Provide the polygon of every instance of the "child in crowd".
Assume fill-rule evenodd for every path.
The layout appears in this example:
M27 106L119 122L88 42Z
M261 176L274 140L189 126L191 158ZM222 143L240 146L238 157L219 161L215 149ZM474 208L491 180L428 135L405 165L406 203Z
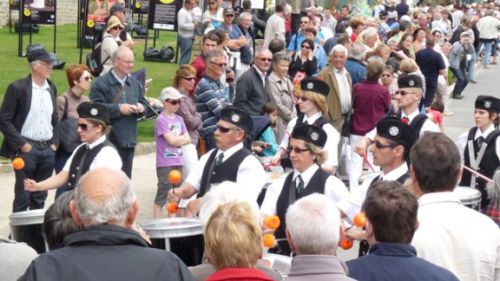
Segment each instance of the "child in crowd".
M153 209L153 216L156 220L161 217L162 209L166 204L168 191L173 188L172 184L168 182L168 175L171 170L177 169L181 170L183 164L182 151L181 146L191 143L183 118L174 113L179 109L180 99L184 97L179 91L172 87L167 87L162 90L160 99L163 103L163 111L158 117L155 125L156 147L156 166L157 170L158 186Z
M439 126L441 131L443 131L443 118L444 106L443 102L439 100L435 100L432 104L430 108L427 112L427 115L429 119L430 119Z
M266 103L263 107L261 114L266 115L270 118L270 125L263 131L258 140L253 143L252 150L259 155L262 163L265 164L278 152L279 146L276 141L275 133L272 128L274 125L278 117L278 108L276 104L272 103Z

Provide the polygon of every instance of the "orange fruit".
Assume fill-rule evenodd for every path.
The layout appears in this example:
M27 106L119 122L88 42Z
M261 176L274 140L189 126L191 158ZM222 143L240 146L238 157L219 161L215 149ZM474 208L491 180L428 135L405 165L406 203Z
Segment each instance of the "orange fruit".
M169 183L173 184L177 184L181 183L182 177L181 172L178 170L171 170L168 175L168 179Z
M175 203L168 203L166 207L168 213L171 214L176 213L179 208L177 203L173 202Z
M275 245L276 241L275 236L273 234L269 233L263 235L263 243L264 247L268 248L272 248Z
M347 250L351 248L352 248L353 244L353 241L346 239L344 239L340 241L340 247L345 250Z
M16 170L22 170L24 168L25 164L24 159L20 157L17 157L12 160L13 169L14 168Z
M278 216L274 215L270 216L269 216L264 219L264 223L267 228L275 230L280 226L280 220Z
M361 212L357 214L356 214L353 219L353 224L361 228L365 226L366 222L366 216L365 212Z

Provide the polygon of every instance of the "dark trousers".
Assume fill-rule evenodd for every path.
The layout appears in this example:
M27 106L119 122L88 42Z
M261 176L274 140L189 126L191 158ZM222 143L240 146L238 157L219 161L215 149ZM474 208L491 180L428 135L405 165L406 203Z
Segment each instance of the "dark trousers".
M450 68L456 79L456 81L452 94L454 96L460 96L461 94L468 84L468 80L466 74L466 70L462 67L459 69L451 67Z
M54 168L55 157L55 153L49 145L43 145L31 142L32 148L30 152L20 154L26 164L22 170L15 171L15 195L13 205L13 212L19 212L23 211L43 208L47 195L47 191L35 192L29 192L24 190L24 181L27 177L38 182L42 181L52 176Z
M291 14L291 21L292 19L291 25L292 23L291 30L292 30L291 33L292 35L297 33L300 27L300 20L304 13L299 13L301 14Z
M122 170L131 180L132 173L134 154L135 156L135 147L130 147L132 148L117 148L120 157L122 161Z
M430 86L426 85L425 97L423 100L424 106L426 107L430 107L432 104L434 100L434 99L437 89L438 88L434 86Z

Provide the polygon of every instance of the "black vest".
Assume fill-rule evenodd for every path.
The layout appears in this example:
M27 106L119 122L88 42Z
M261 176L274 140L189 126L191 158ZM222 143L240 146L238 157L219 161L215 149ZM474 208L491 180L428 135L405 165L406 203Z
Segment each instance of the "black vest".
M328 123L330 122L322 117L321 117L314 121L313 125L319 126L318 127L322 128L323 125ZM304 113L299 113L297 117L297 119L296 123L294 127L294 129L299 125L303 124L304 123L303 119L304 117Z
M293 181L293 172L288 175L286 179L280 194L277 201L276 212L280 219L281 223L279 227L274 234L277 239L282 239L286 238L285 230L286 226L285 218L288 207L296 201L301 198L309 195L315 193L319 193L324 194L325 190L325 185L327 180L330 175L324 171L319 167L317 171L314 174L301 195L297 197L295 192L297 187Z
M75 188L77 184L80 177L86 173L89 169L92 162L96 156L104 147L109 146L114 147L109 140L105 140L104 142L87 151L86 145L80 146L76 152L72 160L69 171L69 178L66 189L71 190Z
M200 189L197 196L198 198L203 196L209 190L211 185L214 184L220 183L224 181L231 181L236 182L238 170L241 163L247 156L251 155L251 153L247 148L242 148L236 152L218 166L215 165L215 157L219 149L216 149L212 152L207 161L204 168L200 184Z
M500 134L500 130L495 130L488 135L483 144L487 146L486 150L477 170L480 173L490 178L494 175L495 170L500 166L500 161L496 154L496 147L495 143L496 139ZM484 208L489 205L489 201L487 192L486 183L482 178L476 177L476 187L481 193L481 207ZM478 127L474 127L469 130L467 141L472 140L474 149L474 155L476 158L479 151L479 147L477 143L474 139ZM464 169L463 171L461 180L459 186L471 186L471 173ZM464 152L464 165L470 167L470 162L468 144L466 144Z

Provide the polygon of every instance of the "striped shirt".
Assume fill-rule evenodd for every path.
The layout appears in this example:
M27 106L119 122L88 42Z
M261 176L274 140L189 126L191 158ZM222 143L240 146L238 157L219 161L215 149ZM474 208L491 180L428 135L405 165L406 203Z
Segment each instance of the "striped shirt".
M26 138L37 141L46 141L53 138L52 115L54 110L51 97L50 86L46 80L42 87L32 82L32 91L31 106L21 131L21 135Z

